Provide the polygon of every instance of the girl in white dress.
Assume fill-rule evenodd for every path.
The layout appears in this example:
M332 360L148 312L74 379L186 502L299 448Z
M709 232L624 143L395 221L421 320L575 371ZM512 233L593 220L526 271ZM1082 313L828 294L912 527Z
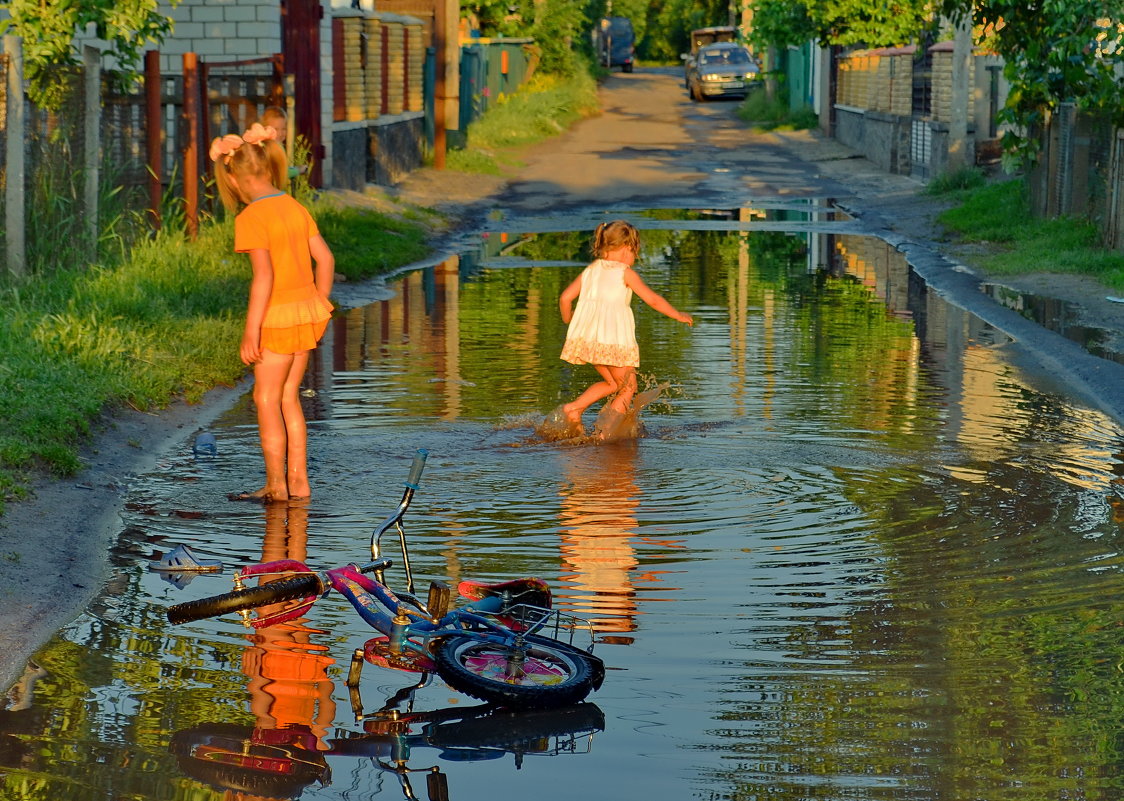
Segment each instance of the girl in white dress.
M629 223L620 220L599 225L594 234L592 250L596 259L561 293L559 302L562 318L568 325L566 341L561 353L561 359L574 364L592 364L603 379L589 387L573 401L561 407L568 424L579 428L583 412L594 402L615 394L609 406L621 415L628 411L636 391L636 369L639 365L639 350L635 336L635 325L630 303L634 293L655 310L677 321L693 326L693 316L677 310L665 299L646 285L632 266L638 256L640 247L639 232Z

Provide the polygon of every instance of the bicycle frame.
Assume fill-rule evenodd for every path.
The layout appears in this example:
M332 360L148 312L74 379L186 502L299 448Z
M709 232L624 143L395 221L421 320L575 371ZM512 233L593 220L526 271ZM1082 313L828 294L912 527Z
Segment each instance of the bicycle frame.
M552 609L550 590L540 578L523 578L492 584L463 580L457 589L473 603L451 609L451 588L443 581L432 581L426 602L414 595L414 583L402 520L419 483L427 452L419 449L397 509L371 533L371 562L315 571L297 560L286 559L246 566L235 576L235 592L170 607L168 617L175 624L238 610L245 624L259 629L303 616L319 598L334 590L346 598L362 619L381 634L353 653L347 686L357 688L363 661L412 673L436 673L457 690L493 702L513 705L546 706L576 702L600 687L605 673L603 661L593 655L594 634L591 622ZM381 537L392 528L397 529L406 577L406 591L395 592L385 583L384 573L394 563L381 555ZM250 577L284 576L284 580L247 588L243 582ZM587 631L589 645L583 650L573 640L579 629ZM260 610L257 618L251 616L252 608Z

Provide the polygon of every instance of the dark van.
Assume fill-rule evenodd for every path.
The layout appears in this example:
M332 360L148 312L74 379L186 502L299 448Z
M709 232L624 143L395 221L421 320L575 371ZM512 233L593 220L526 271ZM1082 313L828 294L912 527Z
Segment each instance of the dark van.
M631 20L625 17L614 16L601 19L593 35L595 49L601 64L610 69L619 66L625 72L632 72L633 68L635 38Z

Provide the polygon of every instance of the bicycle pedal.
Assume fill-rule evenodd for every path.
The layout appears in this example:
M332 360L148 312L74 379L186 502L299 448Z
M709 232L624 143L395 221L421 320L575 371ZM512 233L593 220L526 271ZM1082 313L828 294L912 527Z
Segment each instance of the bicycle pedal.
M435 621L439 620L447 614L451 605L451 588L446 582L438 580L431 580L427 603L427 608L431 618Z

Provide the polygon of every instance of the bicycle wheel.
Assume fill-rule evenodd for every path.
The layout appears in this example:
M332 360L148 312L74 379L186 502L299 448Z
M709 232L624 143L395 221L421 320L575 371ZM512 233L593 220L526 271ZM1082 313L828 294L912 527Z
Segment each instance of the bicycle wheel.
M589 662L562 644L540 636L526 636L522 655L514 648L504 644L461 635L452 635L439 642L434 656L437 673L453 688L468 695L496 704L517 707L543 707L573 704L585 698L593 688L594 680Z
M604 713L593 703L583 702L576 705L555 708L524 710L493 710L490 714L453 721L430 723L425 730L426 740L435 746L444 749L471 748L499 748L527 753L540 750L545 740L570 735L577 737L605 730Z
M207 598L199 599L175 605L166 610L170 623L177 624L217 616L231 612L251 609L278 602L298 599L320 594L323 590L319 578L314 574L300 574L292 577Z

